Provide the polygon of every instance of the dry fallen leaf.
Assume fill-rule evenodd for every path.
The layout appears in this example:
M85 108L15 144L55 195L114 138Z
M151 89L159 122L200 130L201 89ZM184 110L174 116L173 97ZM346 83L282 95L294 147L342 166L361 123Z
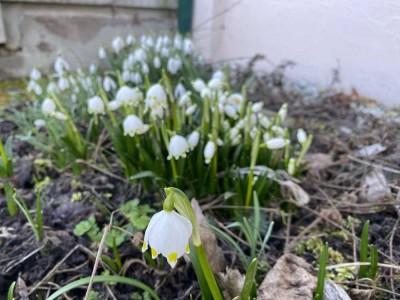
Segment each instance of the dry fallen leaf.
M231 299L239 295L240 295L241 292L244 284L245 276L240 273L237 269L230 269L228 266L225 273L221 272L217 273L217 279L220 286L223 291L225 300L226 299Z
M206 220L198 203L195 199L191 199L191 203L195 213L197 221L199 225L199 229L201 241L210 263L212 269L214 273L221 272L225 268L226 264L224 256L222 250L218 245L217 240L215 234L211 230L207 228L206 224Z
M375 168L364 177L362 184L362 189L361 196L368 202L376 202L380 200L385 196L390 193L390 188L383 172L381 169Z
M331 155L322 153L314 153L310 154L307 154L304 158L304 159L307 163L307 169L317 171L325 169L329 167L334 163Z

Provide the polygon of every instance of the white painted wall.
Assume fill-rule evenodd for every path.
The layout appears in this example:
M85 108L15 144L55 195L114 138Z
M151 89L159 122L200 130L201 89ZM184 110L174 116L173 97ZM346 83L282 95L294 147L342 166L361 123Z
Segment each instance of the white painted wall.
M197 47L205 57L214 62L229 59L249 58L257 53L264 54L271 61L276 64L284 60L293 60L298 64L289 74L292 78L309 80L322 85L329 83L333 69L339 67L344 87L348 90L353 86L363 95L390 105L400 105L400 0L206 0L195 0L193 33ZM271 65L266 62L261 67L271 69Z

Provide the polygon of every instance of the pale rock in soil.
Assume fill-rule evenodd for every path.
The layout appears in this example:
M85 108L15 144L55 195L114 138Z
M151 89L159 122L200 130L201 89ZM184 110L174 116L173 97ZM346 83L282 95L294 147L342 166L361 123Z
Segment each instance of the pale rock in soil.
M232 299L237 296L240 295L243 288L244 283L245 279L245 276L240 273L237 269L232 269L228 267L227 267L225 273L221 272L217 273L217 279L221 289L222 289L224 297L224 299Z
M375 168L365 176L362 183L362 187L361 196L368 202L376 202L382 199L382 198L390 193L390 188L387 181L385 176L381 169Z
M283 181L279 180L277 180L281 187L282 194L291 198L295 201L298 206L303 206L308 204L310 200L309 196L300 185L297 184L292 181L288 180Z

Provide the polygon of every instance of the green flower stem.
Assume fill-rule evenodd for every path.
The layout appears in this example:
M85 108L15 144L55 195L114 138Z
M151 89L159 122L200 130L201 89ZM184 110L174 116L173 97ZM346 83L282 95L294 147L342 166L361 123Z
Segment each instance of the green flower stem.
M174 131L179 132L180 128L180 124L177 112L177 108L176 108L174 95L171 83L169 79L165 70L164 68L162 71L162 78L166 87L168 96L171 103L171 111L172 115L173 127Z
M8 212L10 216L15 216L18 212L18 206L13 197L14 191L12 184L7 180L6 179L3 183L3 188L5 193L5 197L6 199Z
M116 122L115 116L110 108L108 98L105 92L101 86L99 86L100 93L99 91L100 96L102 99L106 109L107 113L109 116L111 120L113 126L115 127L117 123Z
M296 166L299 166L301 162L302 161L305 154L308 150L310 146L313 139L313 135L311 133L307 138L307 139L302 145L301 151L299 156L296 162Z
M178 185L178 177L176 165L175 161L173 157L172 156L170 160L171 164L171 167L173 175L173 180L174 184Z
M253 140L251 152L251 158L250 171L248 181L248 183L245 206L250 206L251 202L251 198L253 189L254 171L255 166L256 164L260 146L260 132L257 132L255 139Z
M188 219L192 224L193 228L192 237L196 252L196 255L200 263L201 271L205 277L214 299L221 300L223 299L221 292L218 286L206 256L200 237L199 228L195 214L190 202L186 195L182 191L174 187L170 187L165 189L166 194L167 196L165 202L164 200L166 210L171 209L173 203L174 207L180 214ZM198 273L200 269L195 272Z

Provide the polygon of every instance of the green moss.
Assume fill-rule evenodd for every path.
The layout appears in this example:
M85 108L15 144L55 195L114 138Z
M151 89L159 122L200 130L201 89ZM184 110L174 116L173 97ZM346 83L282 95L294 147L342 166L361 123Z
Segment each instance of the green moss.
M36 182L34 188L35 192L37 192L43 190L44 187L50 184L51 180L47 175L43 180L39 181Z

